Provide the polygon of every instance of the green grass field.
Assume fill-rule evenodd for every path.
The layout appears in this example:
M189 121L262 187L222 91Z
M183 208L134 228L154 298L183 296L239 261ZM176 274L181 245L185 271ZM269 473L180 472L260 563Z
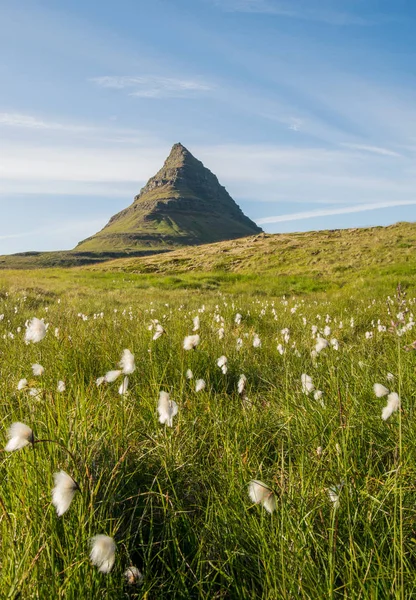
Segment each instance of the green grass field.
M381 265L317 276L312 272L293 269L293 273L259 269L234 272L226 270L150 273L81 270L3 271L0 275L0 390L1 446L6 447L8 427L19 420L34 431L35 445L0 454L0 598L20 599L173 598L233 599L416 598L416 390L416 351L408 349L416 338L413 316L416 300L416 278L411 262L404 260ZM112 572L103 575L90 561L90 538L98 534L113 536L117 548ZM58 518L52 502L53 474L63 469L80 485L67 512ZM132 350L137 364L126 394L118 394L124 377L97 387L96 380L117 366L124 348ZM251 480L263 481L277 504L272 515L248 496ZM376 397L372 385L379 382L400 396L402 406L385 421L380 417L388 399ZM167 391L179 407L171 427L159 422L157 408L160 391ZM35 316L49 324L45 338L38 343L25 344L25 322ZM195 316L200 318L200 344L195 351L183 350L183 339L193 331ZM140 582L129 586L123 574L132 565L144 575ZM301 374L311 376L315 389L307 395L302 391ZM154 341L150 327L156 318L167 332ZM318 335L328 340L329 346L313 356ZM226 375L216 363L221 355L228 358ZM246 389L239 395L238 384L241 373L247 377ZM32 364L42 364L44 375L33 376ZM204 390L195 392L196 379L207 382ZM58 381L65 381L67 391L57 392ZM28 388L17 390L18 382L25 377ZM399 281L408 295L396 293ZM262 346L252 346L257 334Z

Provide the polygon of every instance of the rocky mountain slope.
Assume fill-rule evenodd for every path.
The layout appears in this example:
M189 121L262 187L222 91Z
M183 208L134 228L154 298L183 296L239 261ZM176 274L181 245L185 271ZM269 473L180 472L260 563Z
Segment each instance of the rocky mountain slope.
M146 185L135 198L132 205L112 217L107 225L95 235L79 243L75 250L79 252L104 252L172 249L176 247L208 243L245 237L263 231L244 214L215 176L181 144L177 143L173 147L162 168Z

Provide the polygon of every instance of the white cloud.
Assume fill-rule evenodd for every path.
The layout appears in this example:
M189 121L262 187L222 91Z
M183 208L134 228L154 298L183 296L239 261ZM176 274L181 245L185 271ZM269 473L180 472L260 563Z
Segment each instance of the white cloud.
M310 21L315 21L333 25L345 26L348 25L356 25L361 26L370 24L375 21L340 10L333 10L330 3L326 8L322 2L318 3L318 8L311 7L311 0L300 4L298 0L296 7L294 2L286 2L274 0L212 0L216 6L227 12L236 12L265 14Z
M120 90L125 89L130 89L129 95L134 96L151 98L174 97L182 97L199 92L206 92L212 90L213 86L201 81L168 77L150 76L103 76L91 79L92 82L104 88L108 88Z
M384 156L399 157L402 155L392 150L386 148L375 146L359 144L347 143L342 143L341 145L348 148L355 150L361 150L365 152L368 152Z
M409 201L399 201L385 202L370 204L361 204L339 208L308 211L261 218L256 221L258 225L266 224L301 220L334 215L356 213L395 207L416 205L416 199Z
M1 112L0 115L0 126L15 127L27 129L44 130L58 131L77 132L85 133L86 132L91 131L91 128L86 126L60 123L42 119L34 116L20 113Z

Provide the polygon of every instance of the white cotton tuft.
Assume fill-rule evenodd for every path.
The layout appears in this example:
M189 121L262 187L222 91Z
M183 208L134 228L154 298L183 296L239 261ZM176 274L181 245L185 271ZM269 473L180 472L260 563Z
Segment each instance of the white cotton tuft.
M333 505L333 508L336 509L339 507L340 503L340 492L343 486L339 485L335 485L328 488L328 496Z
M29 395L32 397L37 397L41 395L42 394L42 390L39 390L41 389L31 387L30 389L29 387Z
M107 372L104 378L105 382L110 383L114 382L122 373L122 371L120 370L113 370L108 372Z
M227 365L228 360L226 356L223 355L217 359L217 363L218 367L222 368L222 367Z
M397 393L393 392L388 395L387 400L387 405L383 408L382 413L382 418L384 421L388 419L391 415L399 409L400 405L400 399Z
M160 323L156 323L155 328L155 332L152 339L155 341L165 333L165 331L163 327Z
M127 376L125 376L123 381L119 388L118 393L123 396L124 395L126 394L128 390L129 380Z
M316 390L314 393L314 399L317 400L321 400L323 395L323 392L319 390Z
M224 339L225 335L225 331L224 327L221 327L218 331L218 336L220 340Z
M376 382L373 386L374 394L375 392L376 397L380 398L386 396L388 393L389 395L389 389L384 386L384 385L377 383Z
M394 377L395 378L393 374L389 372L386 377L389 382L390 382L394 381Z
M204 390L206 386L206 382L202 379L198 379L195 383L195 392L198 392Z
M134 356L130 350L128 349L124 349L122 355L119 365L122 370L123 375L127 375L132 374L135 370L135 360Z
M62 393L66 391L66 385L64 381L60 380L59 382L58 380L57 391L58 393Z
M200 326L200 320L199 316L195 316L193 319L193 331L195 332L199 330Z
M264 507L267 512L272 513L276 508L276 502L275 497L271 489L266 485L262 482L258 480L252 480L249 484L248 491L250 499L256 504L260 504Z
M337 351L339 350L339 343L337 339L336 338L332 338L330 341L332 348Z
M258 334L254 334L253 341L253 346L254 348L258 348L262 345L260 337L259 338Z
M134 566L129 566L124 573L124 577L129 585L136 585L142 581L143 577L143 575L138 568Z
M105 377L99 377L96 380L96 384L98 388L103 383L106 381Z
M52 491L52 502L56 509L58 516L62 516L68 509L76 492L79 489L78 485L65 471L61 470L61 471L54 473L54 478L55 486Z
M95 566L97 566L99 571L106 574L110 572L114 565L115 559L116 546L113 538L105 535L97 535L90 539L91 548L90 557L91 563Z
M197 334L193 335L192 335L185 337L183 344L183 348L186 350L191 350L196 349L200 342L200 336Z
M238 393L241 395L244 391L247 383L247 379L245 375L243 374L241 374L238 383Z
M23 423L19 422L14 422L10 427L7 434L9 440L6 446L5 445L5 450L10 452L21 449L27 445L34 443L34 435L32 429Z
M178 406L175 401L169 399L169 393L161 390L159 397L158 408L159 418L159 422L163 424L167 424L169 427L173 427L173 418L178 412Z
M43 366L39 364L36 363L32 365L32 371L34 376L41 376L43 375L45 370Z
M186 374L186 378L189 380L193 379L193 371L192 373L191 369L187 369Z
M319 354L323 349L327 348L329 344L327 340L324 338L319 337L315 346L315 351Z
M227 365L223 365L221 368L222 372L224 375L228 372L228 368Z
M17 389L18 390L20 391L28 387L28 383L27 379L22 379L18 382Z
M302 389L303 393L308 394L316 389L315 388L315 387L310 376L306 374L302 374L301 377Z
M44 322L38 318L34 317L29 322L26 326L25 339L26 343L37 343L43 340L46 335L47 328Z

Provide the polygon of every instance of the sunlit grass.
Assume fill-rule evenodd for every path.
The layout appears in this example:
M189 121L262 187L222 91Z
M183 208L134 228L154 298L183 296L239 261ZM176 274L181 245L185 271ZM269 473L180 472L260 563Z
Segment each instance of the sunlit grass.
M375 291L368 286L346 290L284 298L258 295L254 286L241 295L224 295L215 290L172 289L175 285L139 289L140 280L116 274L71 276L59 273L10 275L0 292L0 389L1 447L6 446L8 426L19 420L33 429L36 440L50 440L9 453L1 452L0 531L0 598L276 598L413 598L416 593L416 496L415 353L404 349L415 340L415 327L396 335L404 327L400 318L390 332L391 318L404 311L404 323L409 323L415 304L412 288L402 306L393 287ZM114 537L117 549L114 568L106 576L90 563L90 538L98 534ZM53 474L63 469L80 487L66 513L59 518L52 503ZM96 379L117 367L125 347L134 352L137 369L129 377L128 394L117 393L122 379L97 387ZM272 490L277 508L271 514L250 499L248 491L251 480L259 480ZM401 397L401 409L384 422L380 416L387 400L374 395L373 383L381 383ZM47 335L40 343L25 345L25 322L35 316L49 323ZM166 391L179 408L171 427L160 423L157 409L160 391ZM339 351L330 345L313 358L312 325L322 334L326 325L339 343ZM199 315L201 341L196 350L183 349L184 337L193 333L194 317ZM302 391L301 374L309 374L316 390L323 391L321 401ZM130 565L139 568L144 577L139 584L129 587L123 574ZM35 398L16 387L22 377L43 393ZM154 342L151 320L158 319L166 331ZM33 363L41 364L46 372L37 378L31 372ZM248 379L241 394L238 385L241 373ZM204 379L206 387L196 393L195 380ZM339 507L331 500L330 488L339 495ZM59 380L66 382L66 392L56 391ZM226 355L226 375L217 361ZM242 314L241 324L235 324L235 314ZM192 369L193 379L186 379L186 369ZM256 334L262 346L252 347Z

